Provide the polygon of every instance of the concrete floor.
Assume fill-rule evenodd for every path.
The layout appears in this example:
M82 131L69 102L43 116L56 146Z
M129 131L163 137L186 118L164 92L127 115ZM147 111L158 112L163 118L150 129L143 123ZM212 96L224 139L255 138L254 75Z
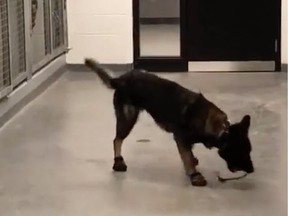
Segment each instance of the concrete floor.
M286 216L286 75L277 73L207 74L162 74L161 76L174 80L191 89L200 90L230 115L230 121L238 120L246 113L252 114L252 122L250 134L253 146L253 156L256 172L243 180L221 184L216 179L216 172L220 171L223 175L228 175L224 163L217 155L215 150L208 151L200 145L194 150L200 161L199 168L207 178L209 185L203 188L192 187L184 174L181 162L174 143L170 135L158 129L148 115L143 114L135 128L125 143L123 150L128 164L128 172L124 174L112 173L112 141L115 131L115 121L112 106L112 92L101 85L98 79L92 72L67 72L64 76L25 108L0 130L0 215L7 216L124 216L188 215L203 216ZM146 138L151 142L136 142Z

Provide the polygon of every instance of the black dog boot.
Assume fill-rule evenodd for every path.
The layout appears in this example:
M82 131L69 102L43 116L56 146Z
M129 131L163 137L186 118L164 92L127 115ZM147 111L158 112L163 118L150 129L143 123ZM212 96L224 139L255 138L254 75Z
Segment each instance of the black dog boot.
M191 184L194 186L202 187L207 185L207 182L203 175L199 172L196 172L194 173L189 176L190 178Z
M122 156L118 156L120 157L115 157L114 160L113 170L117 172L123 172L127 171L127 165L126 165L124 160Z

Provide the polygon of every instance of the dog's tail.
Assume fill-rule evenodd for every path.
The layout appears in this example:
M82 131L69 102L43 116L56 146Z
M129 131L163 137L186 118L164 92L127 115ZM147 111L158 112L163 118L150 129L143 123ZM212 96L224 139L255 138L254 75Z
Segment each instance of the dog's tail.
M114 80L109 74L109 70L106 68L102 66L95 60L91 58L85 58L85 65L91 69L95 72L96 72L99 77L106 86L111 89L115 89Z

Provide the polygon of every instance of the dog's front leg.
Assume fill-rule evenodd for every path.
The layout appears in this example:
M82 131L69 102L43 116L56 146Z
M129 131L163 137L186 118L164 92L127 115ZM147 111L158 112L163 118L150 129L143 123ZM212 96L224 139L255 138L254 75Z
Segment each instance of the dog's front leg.
M207 182L201 173L197 171L196 167L198 163L198 161L195 157L191 149L191 146L180 138L175 137L174 139L175 139L179 153L183 163L186 173L190 178L191 184L194 186L203 186L207 185Z

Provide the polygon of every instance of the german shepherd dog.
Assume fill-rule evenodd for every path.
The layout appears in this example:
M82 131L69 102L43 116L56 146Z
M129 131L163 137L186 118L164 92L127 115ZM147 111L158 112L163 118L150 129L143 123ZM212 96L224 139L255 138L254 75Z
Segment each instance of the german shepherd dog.
M113 171L124 172L128 169L121 152L122 142L130 133L138 118L139 113L144 110L150 114L159 127L173 135L186 172L190 179L192 185L197 186L204 186L208 183L203 176L196 168L198 161L192 152L192 148L195 143L203 143L208 149L216 147L221 158L225 160L230 172L243 171L250 173L254 172L253 164L250 157L251 145L248 135L250 123L250 115L245 115L240 122L230 125L226 114L214 104L206 99L201 93L196 93L189 90L172 81L161 78L153 74L137 70L132 70L116 78L111 77L108 68L101 66L96 60L89 58L85 58L85 65L97 73L100 78L107 87L115 90L113 100L117 122L116 125L116 136L114 140L114 160Z

